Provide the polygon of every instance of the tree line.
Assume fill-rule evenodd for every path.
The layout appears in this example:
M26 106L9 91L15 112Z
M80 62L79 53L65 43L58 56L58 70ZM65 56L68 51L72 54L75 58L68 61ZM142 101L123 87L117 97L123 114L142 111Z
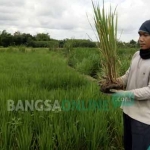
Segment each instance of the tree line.
M52 39L48 33L38 33L35 35L34 36L29 33L22 33L18 31L13 34L13 35L9 33L5 30L3 30L0 34L0 46L6 47L11 46L19 46L21 45L29 47L51 47L62 48L69 45L70 44L72 44L73 47L96 47L96 43L89 40L77 39L68 39L60 40Z
M6 30L2 30L4 31L0 32L0 46L4 47L13 46L19 46L21 45L29 47L41 47L56 48L73 47L89 47L93 48L96 47L96 42L90 41L92 40L80 39L68 39L60 40L52 39L48 33L38 33L35 35L34 36L29 33L22 33L18 31L13 34L13 36L10 32L9 34ZM138 43L136 41L132 40L128 43L119 41L117 42L119 47L137 47Z

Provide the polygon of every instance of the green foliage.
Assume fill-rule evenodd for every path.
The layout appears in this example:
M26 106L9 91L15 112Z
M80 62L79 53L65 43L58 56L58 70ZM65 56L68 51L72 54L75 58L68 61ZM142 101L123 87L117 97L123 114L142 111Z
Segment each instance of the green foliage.
M118 48L127 48L125 49L132 48L137 48L138 50L139 47L138 42L137 42L133 40L132 39L129 43L125 42L117 41L117 44Z
M19 46L18 48L20 52L26 53L25 52L27 51L25 46Z
M6 52L7 49L5 48L0 48L0 52Z
M120 58L121 66L119 72L120 75L122 75L126 72L130 65L133 54L139 49L133 48L121 48L118 50L118 54Z
M73 40L67 40L64 45L64 55L68 56L73 49Z
M50 41L50 37L48 33L47 34L43 33L38 33L35 37L36 41Z
M99 52L97 48L93 49L94 48L74 48L67 56L67 61L68 65L76 69L80 72L84 74L89 75L95 78L98 78L102 76L103 74L102 69L101 71L102 66L101 61L100 62L102 56L99 55ZM118 64L119 62L121 66L119 70L118 71L118 76L116 77L123 75L127 70L130 64L130 59L131 61L133 54L138 50L134 48L119 48L118 51ZM126 61L126 58L128 58L128 61Z
M46 47L50 49L50 50L54 50L57 47L62 48L66 48L66 53L71 49L81 47L86 48L84 47L91 48L95 48L97 43L89 40L83 39L70 39L58 40L50 38L50 35L47 33L37 33L37 35L33 36L31 34L27 33L22 33L18 31L16 32L12 35L5 30L3 30L0 34L0 47L18 46L23 45L29 47ZM119 42L117 43L118 47L122 47L126 48L131 47L138 47L138 44L127 43L123 42ZM48 44L50 42L53 44ZM58 46L53 46L53 45L57 45ZM55 42L55 44L52 43Z
M93 56L95 55L91 56L88 58L83 58L83 60L82 61L77 63L75 67L78 71L84 74L89 75L96 78L97 77L97 73L99 70L99 59L98 55Z
M31 53L32 52L36 52L35 48L30 48Z
M130 42L130 44L134 45L138 43L132 39Z
M58 48L58 42L56 41L32 41L31 45L30 46L38 48L39 47L46 47L51 49L56 48Z
M59 49L59 42L55 40L56 41L50 41L49 47L49 51L53 50L53 51L57 49L58 47Z
M3 30L0 36L0 41L1 39L0 44L5 47L11 46L13 39L12 40L12 36L9 32L8 34L6 30Z
M63 48L65 43L65 40L59 40L59 48Z
M82 47L92 48L96 47L96 43L89 40L81 39L67 39L66 41L65 39L64 47L68 46L72 46L73 48Z
M13 52L14 50L14 48L12 47L8 47L6 51L9 52Z
M11 52L16 52L17 50L15 47L9 46L5 51L10 53Z
M69 56L68 59L68 65L73 67L77 69L80 72L87 75L91 75L91 76L95 77L98 75L96 75L99 70L101 65L100 66L99 53L97 49L93 49L89 48L88 49L84 48L77 48L71 51Z
M91 149L95 150L104 149L122 149L122 143L121 139L122 131L122 125L120 109L114 108L112 106L110 97L99 92L99 88L96 83L89 81L75 70L68 67L65 59L59 54L52 51L48 53L46 49L36 49L35 53L22 53L18 52L9 54L10 53L0 53L0 68L1 72L0 77L0 114L1 118L0 125L0 149L5 150L22 150L29 149L33 150L37 149L41 150L58 149L62 150L67 149ZM19 99L23 101L28 100L51 100L52 104L54 100L58 100L61 104L63 100L68 100L70 103L82 100L86 105L89 100L93 100L95 102L100 102L99 106L95 111L82 109L81 111L77 110L71 110L67 111L63 110L59 112L33 111L7 111L7 100L12 99L17 103ZM82 50L82 53L86 52L86 56L89 56L90 60L95 58L90 57L88 52ZM94 54L92 49L90 55ZM79 60L83 60L82 55Z
M18 31L19 32L15 32L13 36L13 44L16 46L22 45L27 46L28 46L28 45L30 42L31 41L35 38L32 37L32 35L24 33L23 34Z

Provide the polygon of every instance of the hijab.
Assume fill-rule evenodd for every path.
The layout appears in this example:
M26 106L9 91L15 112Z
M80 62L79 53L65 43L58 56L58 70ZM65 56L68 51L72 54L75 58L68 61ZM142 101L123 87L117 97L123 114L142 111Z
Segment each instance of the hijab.
M146 33L150 34L150 20L148 20L144 22L139 29L139 33L141 30L142 32L146 32ZM149 59L150 57L150 49L143 49L145 50L141 49L140 50L140 55L142 59Z

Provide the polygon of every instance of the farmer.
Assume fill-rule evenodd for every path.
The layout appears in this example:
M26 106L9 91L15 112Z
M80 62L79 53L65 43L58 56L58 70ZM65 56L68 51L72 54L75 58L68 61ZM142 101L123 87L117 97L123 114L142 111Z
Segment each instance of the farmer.
M126 73L122 76L118 78L118 80L122 85L126 87L126 91L121 91L122 94L126 95L131 92L134 96L134 102L132 105L128 106L122 105L121 107L123 111L123 115L124 137L124 146L125 150L148 150L149 147L150 149L150 20L148 20L143 23L139 29L138 34L139 32L139 38L140 50L139 50L133 55L130 66ZM114 88L118 88L116 84L112 84L107 87L103 87L101 84L101 91L107 91ZM121 84L118 84L119 88Z

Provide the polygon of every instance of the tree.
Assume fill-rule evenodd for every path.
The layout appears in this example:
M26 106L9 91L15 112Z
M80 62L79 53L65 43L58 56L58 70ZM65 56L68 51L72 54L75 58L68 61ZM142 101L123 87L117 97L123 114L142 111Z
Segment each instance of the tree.
M0 42L2 46L7 47L13 44L13 38L11 34L9 32L8 34L6 30L3 30L0 36L1 36L0 40L2 40Z
M48 33L44 34L46 33L38 33L35 37L36 40L39 41L50 41L50 37Z
M26 45L27 46L28 46L30 42L34 40L34 37L30 34L26 33L28 34L24 33L22 35L22 44Z
M130 42L130 44L135 45L136 43L137 42L132 39Z
M28 46L29 43L34 39L32 35L24 33L22 35L22 33L18 31L16 32L15 32L13 37L13 41L15 45L24 45Z
M20 32L18 31L14 33L13 40L14 45L21 45L22 43L22 36Z

